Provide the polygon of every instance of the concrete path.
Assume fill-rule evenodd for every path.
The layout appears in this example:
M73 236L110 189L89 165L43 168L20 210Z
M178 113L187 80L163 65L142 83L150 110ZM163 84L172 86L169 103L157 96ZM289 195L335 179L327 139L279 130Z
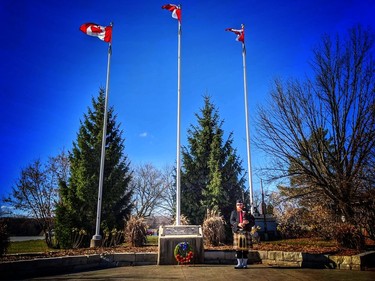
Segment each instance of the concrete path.
M213 280L217 281L254 280L280 281L299 280L303 281L316 280L320 281L331 280L338 280L343 281L348 280L362 281L366 280L371 281L375 280L375 271L362 271L322 269L289 268L271 267L264 265L250 265L248 269L237 270L228 265L192 265L188 266L166 265L160 266L152 265L146 266L131 266L121 267L76 273L59 275L30 279L27 280L154 280L166 281L169 280L192 280L197 281L201 280L208 281Z

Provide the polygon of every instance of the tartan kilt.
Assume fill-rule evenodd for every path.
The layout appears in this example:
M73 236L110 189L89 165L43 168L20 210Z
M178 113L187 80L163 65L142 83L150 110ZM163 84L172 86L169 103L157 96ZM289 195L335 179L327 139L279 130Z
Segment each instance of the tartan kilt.
M250 232L248 231L241 231L233 233L233 246L234 250L239 251L249 250L253 246L252 243L252 237Z

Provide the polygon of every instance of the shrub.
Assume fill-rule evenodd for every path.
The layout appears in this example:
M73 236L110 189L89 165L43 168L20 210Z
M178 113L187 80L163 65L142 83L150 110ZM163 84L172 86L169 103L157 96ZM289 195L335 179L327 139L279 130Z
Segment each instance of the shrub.
M251 234L253 243L255 243L259 244L260 242L260 237L258 232L262 229L261 228L259 225L254 225L251 230Z
M55 211L56 215L55 222L55 227L54 231L55 231L56 246L57 248L68 249L73 248L74 242L72 240L74 237L73 233L74 225L72 218L70 215L71 211L69 209L66 204L60 203L59 202L56 206L56 210Z
M132 216L127 222L125 228L125 235L126 241L132 245L133 246L139 247L145 245L147 241L147 227L145 221L144 223L144 218L140 217L136 217Z
M214 211L207 210L207 214L205 219L203 223L203 232L205 244L213 246L217 246L225 240L225 221L224 219L218 212Z
M72 248L77 249L75 248L80 248L82 244L83 239L87 236L87 232L83 229L74 228L73 227L71 236L71 240L73 243Z
M306 215L309 213L305 209L301 208L302 209L294 208L288 208L282 215L278 217L279 225L278 223L277 229L281 236L281 237L285 239L298 238L306 236L308 227L306 223Z
M190 225L190 222L188 218L183 214L181 214L180 217L180 225ZM176 225L176 218L173 218L171 222L172 225Z
M120 245L123 241L124 236L124 232L123 231L119 231L115 228L110 231L109 230L108 228L103 231L104 233L104 238L102 244L102 246L107 247L114 247Z
M353 225L346 223L341 223L343 224L338 224L335 231L335 236L336 240L340 246L341 246L353 249L357 249L359 250L364 249L365 245L365 241L361 231L359 228Z
M4 255L7 251L8 247L10 243L9 238L9 234L7 231L7 225L4 223L0 223L0 257Z
M304 236L304 231L298 224L294 223L289 223L285 222L287 223L282 223L278 224L277 229L283 239L287 239L300 238Z

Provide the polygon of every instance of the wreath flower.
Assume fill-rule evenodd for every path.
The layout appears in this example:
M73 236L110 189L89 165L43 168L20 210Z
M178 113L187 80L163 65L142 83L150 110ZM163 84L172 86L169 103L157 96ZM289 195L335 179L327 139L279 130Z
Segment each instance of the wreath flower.
M188 242L181 242L177 244L174 250L174 256L178 263L181 264L186 264L191 262L193 258L194 254L192 248Z

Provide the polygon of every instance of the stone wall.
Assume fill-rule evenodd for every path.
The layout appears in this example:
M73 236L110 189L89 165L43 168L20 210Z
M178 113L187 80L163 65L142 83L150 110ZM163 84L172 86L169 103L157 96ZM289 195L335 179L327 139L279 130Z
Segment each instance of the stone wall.
M117 253L115 254L110 254L79 256L67 256L63 257L16 261L12 262L0 262L0 279L20 279L46 275L73 272L103 268L122 266L149 265L156 265L158 253ZM261 263L269 266L292 267L325 268L348 270L366 270L375 268L375 251L365 253L353 256L338 256L318 254L309 254L298 252L264 251L249 251L249 264L257 264ZM204 252L204 264L235 264L235 251L224 251L208 250Z

